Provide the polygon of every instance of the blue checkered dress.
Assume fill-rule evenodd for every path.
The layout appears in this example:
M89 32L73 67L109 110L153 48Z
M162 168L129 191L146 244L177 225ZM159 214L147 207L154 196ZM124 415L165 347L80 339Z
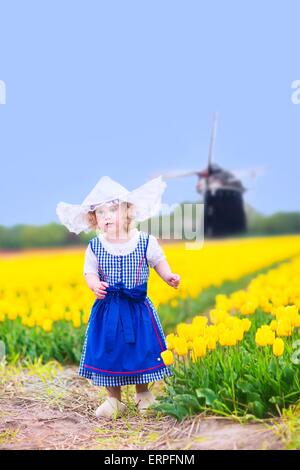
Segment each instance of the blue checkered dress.
M105 249L98 236L90 240L90 245L98 260L98 274L101 281L106 281L109 285L113 285L119 282L123 282L128 289L132 288L148 281L149 273L149 266L146 257L146 252L150 235L145 232L139 231L139 239L135 249L130 253L126 255L114 255L110 253ZM103 374L88 370L84 368L86 351L87 337L90 321L88 321L78 374L92 380L93 385L110 387L111 386L120 386L132 384L140 384L152 382L160 380L167 376L173 375L172 366L163 366L153 372L130 375L113 375ZM145 302L152 312L156 325L159 329L163 343L162 350L167 349L164 333L157 313L153 304L147 295Z

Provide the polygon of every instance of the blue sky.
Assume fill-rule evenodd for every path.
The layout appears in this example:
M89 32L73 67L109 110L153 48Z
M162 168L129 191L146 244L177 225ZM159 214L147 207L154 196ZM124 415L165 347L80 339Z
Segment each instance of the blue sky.
M0 78L6 85L6 103L0 105L0 120L1 196L0 224L9 226L19 223L42 224L58 220L54 209L59 201L80 203L102 175L108 175L130 189L134 189L155 174L172 169L201 169L206 165L213 111L220 113L213 161L232 169L263 165L269 166L268 172L257 180L255 188L245 194L245 199L265 215L280 210L300 210L299 182L300 164L300 105L291 103L292 81L300 79L299 60L299 30L300 4L296 1L276 2L242 1L111 0L17 1L0 1ZM195 190L196 176L168 181L163 202L170 204L186 200L200 200Z

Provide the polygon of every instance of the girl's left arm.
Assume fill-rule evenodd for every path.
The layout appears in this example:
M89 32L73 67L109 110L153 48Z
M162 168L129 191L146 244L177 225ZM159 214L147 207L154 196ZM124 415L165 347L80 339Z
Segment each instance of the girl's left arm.
M173 287L177 289L179 285L180 281L180 276L177 274L172 273L171 269L167 261L168 260L163 260L159 262L154 266L155 270L162 279L168 284Z

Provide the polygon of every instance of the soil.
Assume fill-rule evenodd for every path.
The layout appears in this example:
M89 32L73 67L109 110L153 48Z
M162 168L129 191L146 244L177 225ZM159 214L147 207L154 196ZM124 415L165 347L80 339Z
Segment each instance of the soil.
M0 449L56 449L161 450L249 449L283 449L278 423L258 422L242 424L236 420L200 415L187 418L180 422L171 416L159 415L141 416L134 405L134 385L123 387L122 398L129 408L125 415L114 420L95 417L94 411L105 398L106 392L103 387L96 387L88 380L78 376L76 366L45 368L46 369L38 372L21 370L5 375L5 380L1 380L0 423ZM155 395L160 394L164 382L155 382L150 390Z

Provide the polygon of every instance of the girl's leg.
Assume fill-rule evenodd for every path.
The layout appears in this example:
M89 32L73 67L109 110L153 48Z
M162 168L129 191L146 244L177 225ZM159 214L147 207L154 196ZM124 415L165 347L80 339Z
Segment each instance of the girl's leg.
M121 387L120 386L116 387L106 387L109 397L97 408L95 413L97 417L104 417L111 418L118 415L122 414L126 409L126 404L121 402ZM115 400L109 400L109 398L114 398L118 401L116 403Z
M148 408L151 404L155 402L155 399L151 392L148 388L148 383L144 383L146 384L136 384L136 395L135 402L140 412L142 413L146 412Z
M136 384L136 392L139 393L143 392L148 391L148 383L144 383L146 384Z
M117 399L120 401L121 401L121 387L119 386L115 387L106 387L107 391L108 391L108 395Z

